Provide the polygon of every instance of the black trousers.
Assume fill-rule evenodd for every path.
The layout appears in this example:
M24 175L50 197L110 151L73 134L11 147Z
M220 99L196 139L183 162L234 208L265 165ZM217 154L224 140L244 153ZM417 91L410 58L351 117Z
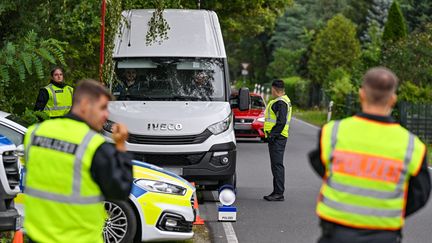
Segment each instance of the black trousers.
M401 231L370 230L350 228L335 224L324 221L321 222L322 235L318 241L318 243L400 243L402 238Z
M284 136L279 136L268 141L268 143L271 165L271 169L273 177L273 193L283 195L284 191L285 175L285 169L283 164L283 160L287 138L283 137Z

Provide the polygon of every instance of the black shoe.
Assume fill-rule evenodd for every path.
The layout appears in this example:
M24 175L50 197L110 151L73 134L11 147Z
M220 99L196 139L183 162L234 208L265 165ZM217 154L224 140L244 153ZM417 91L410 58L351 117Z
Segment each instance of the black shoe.
M267 196L264 196L263 198L268 201L284 201L284 196L279 194L275 194L273 193Z

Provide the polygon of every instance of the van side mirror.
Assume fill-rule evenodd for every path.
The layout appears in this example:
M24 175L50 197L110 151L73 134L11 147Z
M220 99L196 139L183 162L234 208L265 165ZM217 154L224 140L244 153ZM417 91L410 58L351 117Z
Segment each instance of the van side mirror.
M239 91L238 98L239 110L241 111L245 111L250 109L250 92L248 88L244 87L241 87Z

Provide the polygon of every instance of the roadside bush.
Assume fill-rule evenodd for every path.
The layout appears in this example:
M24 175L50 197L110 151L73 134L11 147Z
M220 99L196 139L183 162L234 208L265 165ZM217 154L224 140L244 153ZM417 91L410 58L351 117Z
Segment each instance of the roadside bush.
M342 68L338 68L331 71L328 76L325 85L325 89L326 93L329 97L334 103L334 112L336 116L340 116L344 115L345 106L346 100L346 96L354 92L354 86L351 81L351 75Z
M49 119L49 117L45 112L39 111L35 111L27 109L26 109L24 113L20 116L22 120L29 124L30 125L43 121Z
M285 78L281 79L284 81L285 87L285 92L288 96L289 97L295 98L296 91L296 87L297 83L301 80L301 77L295 76L291 76L293 77Z
M306 79L300 79L296 82L295 87L295 93L294 97L290 97L292 102L300 107L304 108L308 107L309 103L310 91L311 85L311 81Z
M410 81L405 81L407 82L403 82L399 88L398 92L399 100L417 104L422 103L431 103L432 101L432 86L418 86L412 82Z

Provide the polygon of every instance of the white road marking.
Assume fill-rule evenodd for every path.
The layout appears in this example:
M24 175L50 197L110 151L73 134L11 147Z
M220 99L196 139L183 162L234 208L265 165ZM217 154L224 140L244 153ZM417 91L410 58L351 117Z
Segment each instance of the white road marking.
M230 243L238 243L238 240L235 232L233 227L231 223L227 222L223 222L222 224L225 232L225 234L227 238L227 242Z
M316 129L320 129L320 127L316 126L306 122L294 117L291 118L293 119L308 126L312 127Z

